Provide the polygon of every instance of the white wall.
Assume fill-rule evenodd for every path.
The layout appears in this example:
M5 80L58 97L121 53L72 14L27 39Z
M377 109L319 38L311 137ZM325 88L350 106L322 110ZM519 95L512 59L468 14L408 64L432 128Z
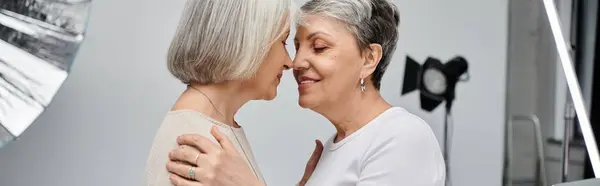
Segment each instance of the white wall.
M433 127L441 143L443 138L443 108L439 108L432 114L420 111L418 95L414 94L399 98L404 68L404 54L409 54L422 62L429 54L446 61L457 54L464 55L469 62L470 82L457 84L457 97L453 107L453 118L455 127L451 159L452 167L453 185L460 186L476 186L481 185L492 186L501 184L503 154L506 95L506 74L508 22L508 1L504 0L489 1L471 0L439 1L429 0L424 1L402 0L397 1L401 10L402 24L400 44L393 62L384 79L382 91L385 97L395 105L402 106L422 117Z
M71 75L49 108L25 133L20 140L0 150L0 186L73 185L100 186L111 185L143 185L143 170L151 140L164 114L183 87L167 73L164 60L167 47L183 5L183 1L140 0L136 1L96 0L93 7L88 36L76 61ZM443 118L442 108L430 114L420 111L417 93L400 98L405 56L407 53L421 61L430 55L446 60L457 54L463 55L470 61L470 82L459 84L454 109L455 137L452 157L454 184L459 186L500 185L501 180L503 137L505 118L505 101L508 5L507 0L486 1L468 0L443 1L439 0L396 0L402 12L402 27L399 47L384 79L382 93L390 102L414 112L429 122L442 142ZM279 97L271 102L254 102L244 106L237 119L244 123L262 171L270 185L293 185L302 174L305 162L313 148L315 138L326 139L334 130L324 118L310 111L301 109L296 105L297 95L291 73L287 72L283 78Z

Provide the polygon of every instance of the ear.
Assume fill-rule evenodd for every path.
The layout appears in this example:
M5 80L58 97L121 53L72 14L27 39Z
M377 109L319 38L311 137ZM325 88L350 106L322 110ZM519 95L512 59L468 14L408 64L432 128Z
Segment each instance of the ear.
M382 48L380 44L370 44L365 56L366 56L366 59L363 65L361 72L361 78L365 78L369 76L375 71L378 64L382 56Z

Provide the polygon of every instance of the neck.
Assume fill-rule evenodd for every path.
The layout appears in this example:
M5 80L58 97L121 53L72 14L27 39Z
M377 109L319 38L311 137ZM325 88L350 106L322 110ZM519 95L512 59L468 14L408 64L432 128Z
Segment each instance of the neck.
M190 84L178 100L174 109L191 109L202 113L218 121L234 127L239 127L234 120L234 116L241 107L251 99L248 96L240 95L239 86L237 86L233 83L224 83L220 84L212 84L208 85Z
M337 99L336 103L331 103L329 107L325 108L319 108L314 110L327 118L334 126L337 132L334 142L338 142L355 132L377 117L386 110L393 107L383 99L377 90L372 89L365 92L358 91L349 96L350 99L343 98Z

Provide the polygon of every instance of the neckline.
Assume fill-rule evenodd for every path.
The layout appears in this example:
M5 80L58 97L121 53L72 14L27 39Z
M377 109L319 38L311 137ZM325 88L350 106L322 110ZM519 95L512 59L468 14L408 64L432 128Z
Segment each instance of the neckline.
M393 116L392 114L388 114L396 110L401 109L400 107L391 107L386 110L380 114L375 118L359 129L345 138L340 141L336 142L334 142L335 139L337 135L337 133L333 134L333 135L329 141L330 146L329 149L330 151L334 151L340 148L354 139L364 131L371 127L379 121L391 116Z
M228 128L237 132L238 131L242 131L243 129L243 127L236 122L237 125L241 127L234 127L230 125L223 123L211 117L210 117L203 113L195 110L189 109L180 109L178 110L173 110L169 111L169 113L178 114L185 113L189 113L198 115L209 121L214 124L220 127L224 128Z

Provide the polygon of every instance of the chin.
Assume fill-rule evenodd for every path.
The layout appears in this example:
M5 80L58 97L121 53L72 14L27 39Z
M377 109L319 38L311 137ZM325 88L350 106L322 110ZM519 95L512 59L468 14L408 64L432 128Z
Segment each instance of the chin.
M307 97L301 96L300 95L298 102L298 103L300 107L309 109L313 107L314 107L315 103L315 101Z
M270 101L276 98L277 94L277 90L276 89L273 91L271 91L263 96L263 100Z
M263 100L267 101L271 101L275 99L276 95L272 95L274 96L266 96Z

